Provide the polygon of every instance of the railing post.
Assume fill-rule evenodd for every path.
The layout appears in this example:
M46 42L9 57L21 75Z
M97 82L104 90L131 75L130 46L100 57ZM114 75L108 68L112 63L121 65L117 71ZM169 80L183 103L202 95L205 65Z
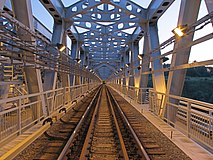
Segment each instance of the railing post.
M213 122L212 124L213 118L213 110L211 110L213 109L209 110L209 139L212 139L212 128Z
M191 102L188 102L187 107L187 135L190 139L190 135L191 121Z
M53 98L53 107L51 111L51 112L54 111L57 106L57 91L54 91Z
M79 86L81 87L81 96L83 93L83 85Z
M70 89L70 96L69 94L70 98L70 102L72 102L73 98L73 92L72 94L73 90L73 87L70 87L69 91Z
M151 93L152 95L152 93L149 89L149 107L151 112L152 110L152 104L153 106L152 99ZM142 97L141 96L141 98L142 98Z
M38 117L38 122L40 122L40 117L41 117L41 109L42 109L43 112L43 108L40 108L38 109L38 114L37 114L37 117ZM38 101L38 103L41 103L41 105L37 105L43 107L42 105L42 99L41 99L41 96L43 96L44 99L44 95L43 95L43 92L42 95L40 96L41 102ZM46 109L46 105L45 106L44 108ZM45 100L43 99L43 100ZM38 98L39 99L39 98ZM46 104L46 103L45 103ZM47 113L46 114L47 114Z
M53 100L52 97L50 101L48 98L48 94L47 96L48 93L44 93L44 97L46 100L46 104L47 116L51 115L50 114L51 107L50 109L50 103L52 104L51 106L53 106Z
M21 100L19 97L18 104L18 123L19 135L20 135L22 131L20 130L22 130L22 126L21 119L22 121L21 112Z
M63 106L65 106L66 98L66 87L64 87L63 92L63 97L62 95L63 99L62 98L63 101Z

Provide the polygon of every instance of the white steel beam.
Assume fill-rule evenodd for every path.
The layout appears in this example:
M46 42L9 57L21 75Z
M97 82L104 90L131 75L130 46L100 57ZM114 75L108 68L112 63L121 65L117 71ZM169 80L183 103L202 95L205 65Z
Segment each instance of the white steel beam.
M116 72L116 69L109 64L105 63L100 63L100 64L94 67L93 70L94 72L103 66L106 66L113 71Z
M59 22L65 17L65 8L61 0L39 0L50 14L51 14L53 18Z
M205 1L207 8L207 9L210 14L213 10L213 0L205 0Z
M142 64L144 64L141 69L142 74L144 72L148 72L149 70L149 66L151 64L146 62L150 62L150 57L149 55L151 46L150 45L150 36L148 30L148 26L149 28L148 24L146 24L144 25L145 31L144 40L143 49L143 53ZM139 87L142 88L147 88L148 83L148 79L149 75L147 75L141 74L140 78L140 82ZM139 103L144 103L145 101L146 95L144 94L143 93L141 89L139 92L138 98L139 96L140 98L142 93L142 99L139 99L143 101Z
M63 42L63 38L65 31L65 26L63 25L65 25L63 21L61 23L57 23L59 22L54 21L54 24L52 38L52 44L57 44L58 43L62 44Z
M165 73L153 73L152 77L153 85L154 89L158 92L164 93L166 92L166 88L164 74ZM159 41L158 32L157 23L152 23L154 24L149 24L149 28L150 42L150 49L153 50L159 46ZM162 64L160 60L161 59L155 59L155 60L151 62L152 68L152 70L155 70L162 69ZM161 52L159 51L157 51L151 54L151 58L153 58L157 57L161 55Z
M175 0L152 0L149 6L148 5L147 16L150 22L153 21L151 22L157 21L170 6Z
M6 0L0 0L0 10L3 10Z
M18 1L16 0L12 0L13 9L14 9L15 16L17 19L18 20L29 28L33 31L34 31L33 18L32 10L31 1L27 0ZM25 67L24 70L25 72L27 85L28 91L29 94L34 93L43 92L43 90L40 70L33 68L29 67ZM31 35L27 35L23 30L19 29L18 32L18 34L21 40L28 41L34 41L33 37ZM42 105L43 113L45 114L47 113L46 106L44 101L44 97L41 97L42 101ZM39 106L32 111L35 112L33 115L35 119L38 117L35 117L38 109L39 109ZM30 98L31 101L37 101L37 98Z
M213 0L205 0L205 2L207 7L208 13L209 13L213 12ZM212 27L213 25L213 20L212 22Z
M73 17L79 14L81 14L85 13L89 10L96 7L101 4L103 3L99 2L98 2L94 0L86 1L87 0L82 0L78 2L77 2L70 6L66 8L66 12L65 17L68 21L69 20Z
M59 74L55 71L47 70L45 71L44 80L44 89L45 91L54 89L56 88L57 74ZM54 21L53 33L52 38L52 44L54 45L58 44L56 43L62 44L63 37L64 31L64 26L63 22L61 23L57 23L59 22ZM50 48L50 51L51 53L56 55L56 57L60 56L56 54L58 54L58 51L54 48Z
M197 19L200 6L201 0L195 0L197 1L191 0L182 0L179 15L178 22L177 26L184 25L190 25L194 23ZM184 85L184 81L186 73L186 69L181 69L183 70L170 71L169 74L167 85L167 94L175 95L177 96L181 96L183 87ZM175 55L174 53L172 57L171 67L175 67L180 65L187 64L189 59L191 48L192 47L190 47L180 51L177 51ZM177 42L175 43L174 50L185 46L191 43L193 40L194 33L190 33L192 34L186 35L182 38L181 39L177 38ZM176 121L176 117L177 109L174 109L174 107L171 107L167 112L168 119L174 122ZM178 102L179 101L175 102L171 103L177 104ZM164 105L165 107L165 103L164 101Z

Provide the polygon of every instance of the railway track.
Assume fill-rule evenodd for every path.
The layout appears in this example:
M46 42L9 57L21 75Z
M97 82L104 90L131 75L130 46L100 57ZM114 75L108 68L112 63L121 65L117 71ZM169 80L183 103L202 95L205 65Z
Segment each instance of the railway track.
M128 155L125 153L127 153L125 147L123 146L124 144L119 128L118 124L115 118L112 118L116 115L114 115L114 111L110 102L109 101L108 96L104 87L101 97L102 97L97 105L95 112L93 116L92 122L90 123L90 127L88 131L86 139L84 143L84 146L81 153L80 159L108 159L106 160L114 159L123 158L127 159Z
M57 159L70 137L76 130L77 126L79 129L79 122L82 121L91 110L91 109L96 102L95 103L96 99L95 96L99 91L100 93L100 88L90 93L83 99L72 108L61 118L56 122L40 137L31 145L27 148L14 159L21 160L28 159L33 160L31 159L38 160L53 160Z
M59 122L54 125L54 129L53 127L48 133L48 130L45 134L49 141L47 147L42 151L42 155L38 158L33 158L36 160L40 160L49 159L47 160L53 159L57 159L62 151L65 145L69 139L73 134L74 133L78 131L79 133L79 134L83 132L83 128L85 131L86 129L87 124L83 123L79 123L85 119L87 119L90 114L90 113L94 107L93 106L96 102L96 95L92 94L90 98L89 98L85 101L82 102L82 105L79 105L78 108L73 108L71 114L67 114L66 117L61 118ZM95 94L99 94L100 90L99 88L99 91ZM78 129L80 126L81 126L80 132ZM92 95L93 96L94 96L92 100L91 102ZM81 145L81 141L79 141L80 143Z
M149 159L146 154L141 144L136 138L134 131L129 128L129 124L122 113L118 108L108 90L103 86L102 92L99 96L92 118L90 118L86 121L91 123L87 126L85 125L84 131L88 130L85 136L85 132L81 132L80 131L81 135L77 134L77 140L84 140L83 146L78 143L72 142L66 145L67 147L64 148L65 152L60 155L59 159L67 159L72 160L76 159L99 160L124 159L126 160L131 159L135 160L144 159ZM79 151L81 152L79 156Z
M130 104L124 102L124 101L120 96L104 85L102 86L96 94L91 95L94 96L92 102L89 99L81 104L89 107L78 106L79 107L72 110L72 114L68 114L60 120L58 125L53 126L53 129L46 133L47 140L45 142L45 147L39 154L27 159L42 160L79 160L108 160L117 159L146 160L173 159L171 155L164 148L152 134L152 133L146 129L149 128L149 124L143 118L142 122L138 117L141 114L132 108ZM89 106L85 104L90 102Z

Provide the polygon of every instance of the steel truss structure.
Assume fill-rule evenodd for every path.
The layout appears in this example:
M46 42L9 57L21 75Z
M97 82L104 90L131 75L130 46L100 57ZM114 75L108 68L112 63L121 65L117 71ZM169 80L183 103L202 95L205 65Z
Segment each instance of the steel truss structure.
M150 103L152 111L173 125L175 125L179 114L179 118L187 117L186 122L187 134L192 134L190 131L190 124L195 123L190 120L192 112L191 104L199 108L205 107L204 111L210 113L201 118L204 124L208 123L205 132L207 132L208 142L203 142L212 148L212 132L212 104L206 104L187 99L181 97L187 68L210 65L213 65L213 59L198 62L188 63L191 51L191 47L212 39L213 35L212 31L197 39L194 39L194 34L212 22L213 16L213 4L212 0L204 0L208 11L207 15L198 20L198 15L200 8L201 0L180 0L181 3L177 25L183 32L183 36L179 38L176 34L161 44L159 43L158 26L158 21L161 17L173 3L175 0L152 0L147 8L144 7L132 0L80 0L65 7L63 0L39 0L44 7L54 19L53 30L53 34L37 19L33 16L31 2L30 0L0 0L0 7L0 108L0 121L6 114L11 115L15 110L17 116L23 108L30 108L30 112L34 112L35 108L39 108L42 113L29 122L40 121L40 117L46 117L51 116L51 112L59 109L67 102L71 102L73 92L78 92L74 99L97 87L103 80L132 99L142 104L148 102ZM171 56L171 64L169 68L163 68L163 63L168 59L167 56ZM142 55L139 55L139 40L144 39ZM149 75L152 76L153 89L147 88ZM161 55L162 50L170 45L174 45L173 49ZM15 133L22 132L21 123L20 119L19 125L14 122L13 126L21 126ZM67 46L67 35L71 40L70 51ZM169 72L167 84L165 80L164 72ZM65 51L60 51L62 47L66 47ZM196 121L201 117L196 114ZM185 101L184 105L180 105L181 101ZM181 117L180 112L184 112L184 116ZM149 93L150 100L146 99ZM51 106L56 108L52 110Z

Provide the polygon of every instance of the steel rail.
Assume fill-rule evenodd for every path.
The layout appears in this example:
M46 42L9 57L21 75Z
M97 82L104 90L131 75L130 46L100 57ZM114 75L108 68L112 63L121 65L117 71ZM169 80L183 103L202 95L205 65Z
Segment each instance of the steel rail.
M120 142L123 155L125 160L129 160L129 158L125 145L122 135L120 129L118 122L116 117L115 112L113 108L112 101L111 103L110 94L109 96L110 92L107 90L106 89L107 98L111 109L112 113L116 128Z
M102 91L101 92L99 95L98 100L96 104L95 111L94 111L92 119L88 130L87 135L85 139L84 143L80 156L79 160L80 158L80 160L85 159L85 156L89 153L87 149L89 144L89 140L91 136L93 128L94 128L96 122L98 111L98 110L100 106Z
M140 150L143 154L143 156L144 156L146 160L150 160L150 158L147 153L145 149L141 143L135 132L131 126L131 125L128 120L121 108L117 102L115 98L112 94L110 90L108 89L109 92L113 101L114 101L120 112L124 119L132 134Z
M100 100L101 94L100 96L97 103L95 111L93 115L92 120L90 124L89 129L87 133L87 135L83 146L84 146L81 152L80 158L78 159L85 159L85 156L89 153L87 149L89 145L89 141L92 133L92 131L95 125L98 114L98 110L100 106ZM112 116L113 114L113 119L115 124L119 139L121 146L122 153L124 157L125 160L129 160L128 154L126 149L125 146L123 138L117 121L114 110L112 106L112 104L110 100L109 93L106 92L107 100L111 110Z
M86 110L81 119L77 125L69 139L64 147L62 151L58 157L57 160L63 160L65 157L68 151L73 140L76 135L78 130L80 129L81 125L83 122L86 116L94 103L94 102L101 90L101 88L99 88L99 89L93 98Z

